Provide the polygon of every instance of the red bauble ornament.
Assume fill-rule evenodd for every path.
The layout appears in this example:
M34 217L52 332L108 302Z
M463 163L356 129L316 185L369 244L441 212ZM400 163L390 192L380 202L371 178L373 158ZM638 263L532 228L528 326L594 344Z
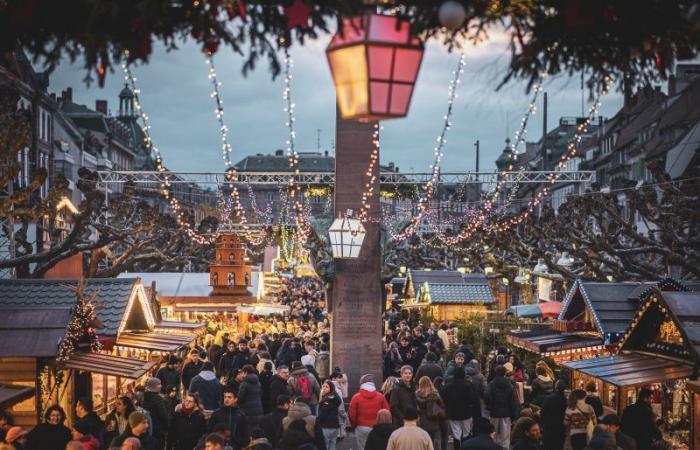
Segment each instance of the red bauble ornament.
M284 13L287 18L287 26L289 31L298 26L304 27L308 26L308 22L312 8L311 6L306 4L303 0L293 0L290 5L284 7Z

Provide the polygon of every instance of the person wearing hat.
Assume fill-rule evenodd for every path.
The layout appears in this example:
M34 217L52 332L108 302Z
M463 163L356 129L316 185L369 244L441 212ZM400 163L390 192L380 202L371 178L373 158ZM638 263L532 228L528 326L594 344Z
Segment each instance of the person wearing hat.
M185 390L189 389L190 384L192 380L201 370L204 363L204 359L206 359L206 352L203 357L198 349L192 349L190 353L190 361L185 364L183 368L181 377L183 386Z
M608 414L601 419L600 426L615 436L616 444L619 447L623 450L636 450L637 446L635 440L621 431L621 418L616 414Z
M24 450L26 446L27 442L27 431L21 427L17 426L12 426L7 432L5 436L5 443L12 444L15 450Z
M134 438L138 439L141 445L141 450L159 450L163 447L157 447L157 444L154 438L148 432L149 426L148 417L143 413L139 411L134 411L129 416L128 421L129 425L124 432L113 440L109 447L110 450L120 450L125 441L129 438Z
M355 429L355 434L359 450L363 450L369 433L376 424L377 416L378 412L383 409L388 410L390 407L384 395L377 391L372 374L365 374L360 379L360 389L352 398L349 407L348 416L351 424Z
M164 447L167 432L169 428L169 424L171 416L166 401L161 395L162 384L160 379L156 377L152 377L146 380L144 397L141 406L150 413L153 428L151 433L159 450Z
M71 432L73 440L79 441L82 445L84 450L100 450L100 443L96 437L90 433L89 427L86 422L82 422L78 421L75 424Z
M320 386L317 380L300 361L294 361L292 365L292 371L288 383L290 394L294 398L301 398L306 399L312 412L317 414L317 407L320 395Z
M181 375L179 369L179 360L176 356L171 354L168 358L167 363L157 371L156 376L161 381L162 391L165 395L165 388L168 386L173 385L179 388L181 381Z

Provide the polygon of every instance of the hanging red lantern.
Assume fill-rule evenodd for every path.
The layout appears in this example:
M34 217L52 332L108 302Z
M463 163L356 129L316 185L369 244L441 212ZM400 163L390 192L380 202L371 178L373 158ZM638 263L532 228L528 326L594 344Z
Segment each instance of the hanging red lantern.
M342 118L368 121L403 117L407 115L410 102L424 50L423 44L419 38L411 35L409 22L395 17L371 13L345 20L342 31L335 34L326 50L336 90L337 102Z

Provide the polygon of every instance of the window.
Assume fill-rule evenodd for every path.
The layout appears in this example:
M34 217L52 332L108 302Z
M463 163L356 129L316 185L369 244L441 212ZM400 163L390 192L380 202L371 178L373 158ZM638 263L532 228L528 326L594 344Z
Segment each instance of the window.
M39 111L39 138L46 142L50 142L51 118L51 114L40 106Z

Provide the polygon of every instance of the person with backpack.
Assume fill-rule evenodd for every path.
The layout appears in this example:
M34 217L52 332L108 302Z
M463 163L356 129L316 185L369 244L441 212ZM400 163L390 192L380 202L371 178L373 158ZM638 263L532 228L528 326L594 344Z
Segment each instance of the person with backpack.
M318 404L320 393L320 385L314 376L310 374L307 368L299 361L295 361L292 365L292 371L288 383L288 388L291 396L296 399L300 398L306 400L313 414L317 413Z
M506 373L506 368L502 365L497 365L494 370L494 377L488 384L485 391L485 403L490 415L490 419L496 430L495 442L507 449L510 448L511 423L513 419L517 418L519 414L517 414L518 404L512 383L505 377Z
M433 442L433 446L435 450L443 448L442 444L441 433L442 426L446 418L446 414L444 402L428 376L423 376L418 381L418 387L415 394L419 417L418 420L418 426L426 431L430 435Z
M471 382L466 380L464 367L459 367L454 370L453 376L453 380L445 385L442 393L446 403L446 411L455 450L459 450L462 441L470 435L474 419L481 416L481 406L480 401Z
M569 434L572 450L581 450L586 447L588 436L588 428L590 423L595 424L595 410L585 401L586 397L586 392L580 389L576 389L571 392L568 398L564 421L569 430Z

